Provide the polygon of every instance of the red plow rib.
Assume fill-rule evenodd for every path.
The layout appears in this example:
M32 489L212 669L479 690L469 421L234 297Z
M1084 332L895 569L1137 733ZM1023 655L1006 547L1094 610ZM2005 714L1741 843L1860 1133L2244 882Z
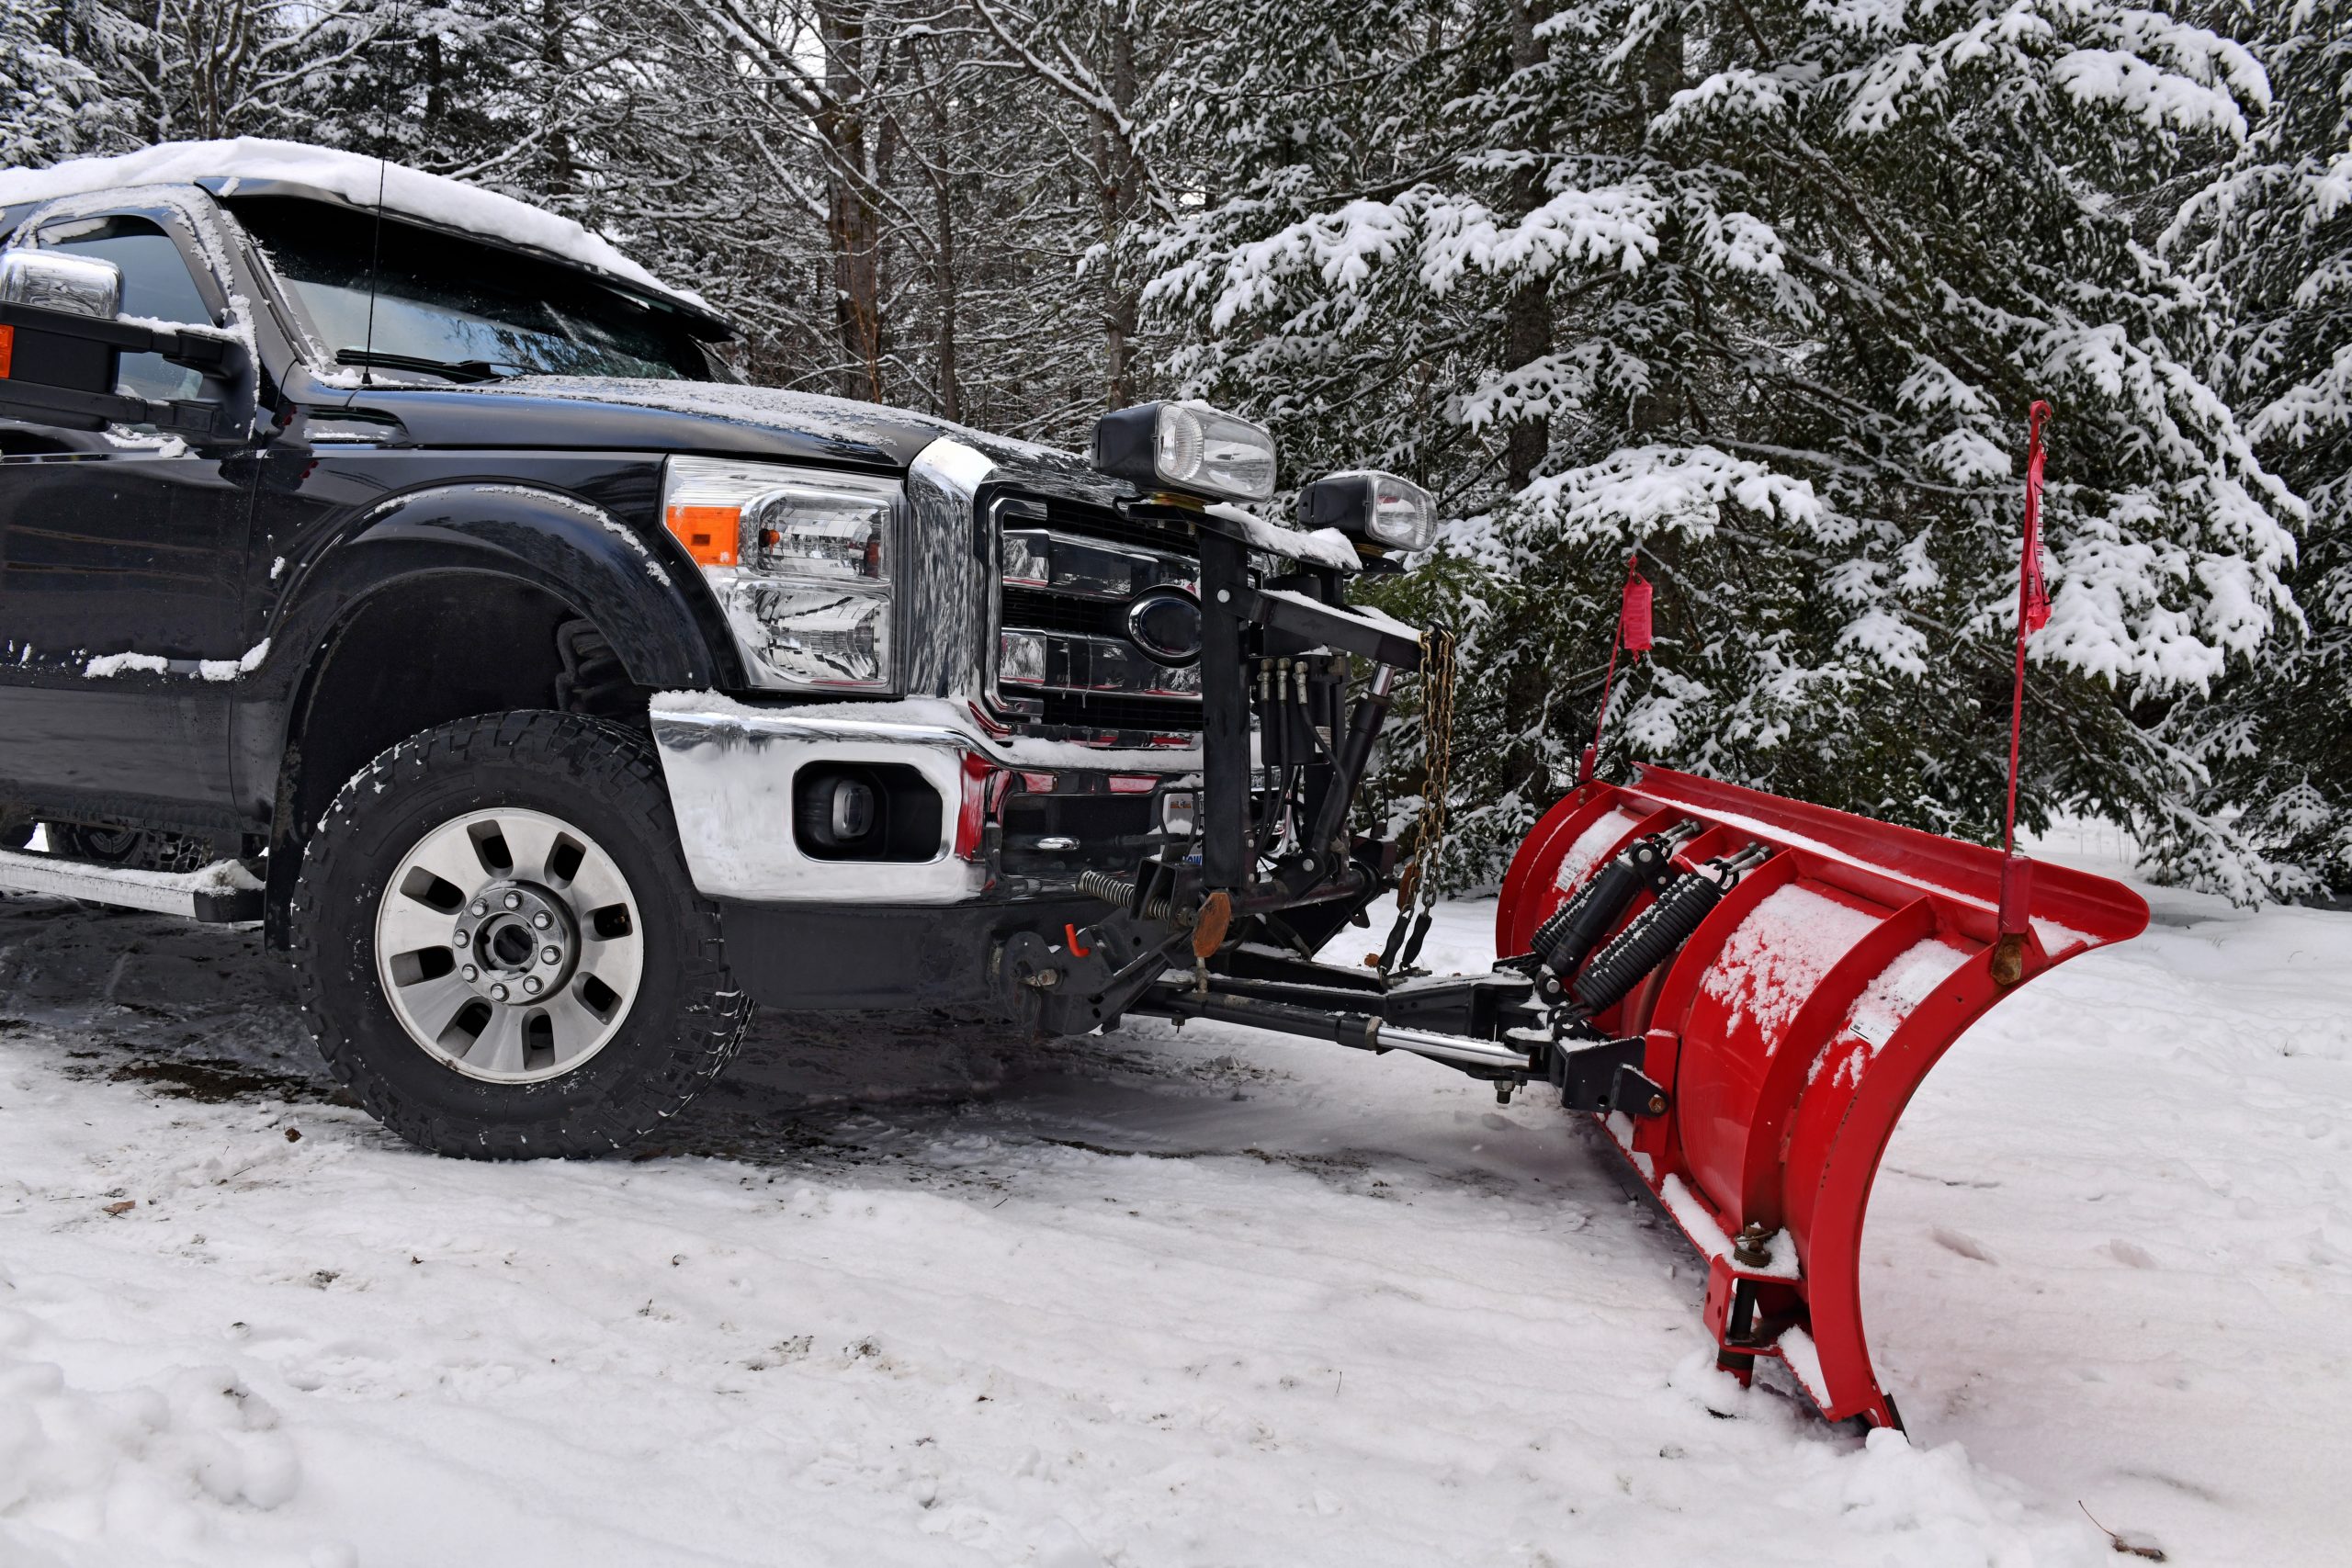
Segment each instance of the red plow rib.
M1872 1371L1860 1314L1859 1262L1865 1208L1885 1144L1915 1089L1959 1034L2010 989L2070 956L2138 935L2148 920L2145 902L2113 880L2047 864L2036 865L2021 975L2003 987L1994 965L2002 857L1998 852L1651 765L1629 787L1589 781L1545 814L1512 860L1497 914L1498 953L1524 953L1538 926L1634 839L1694 821L1705 829L1676 851L1685 869L1758 843L1777 852L1730 890L1671 961L1593 1022L1611 1036L1645 1038L1644 1073L1668 1091L1668 1114L1641 1121L1613 1112L1605 1122L1618 1147L1710 1264L1704 1314L1724 1366L1745 1379L1758 1356L1782 1359L1826 1417L1899 1426L1895 1406Z

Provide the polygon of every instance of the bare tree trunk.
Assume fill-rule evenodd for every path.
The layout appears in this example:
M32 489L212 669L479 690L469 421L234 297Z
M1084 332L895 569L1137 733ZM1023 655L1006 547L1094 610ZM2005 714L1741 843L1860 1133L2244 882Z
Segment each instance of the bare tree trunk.
M1098 114L1093 141L1101 197L1106 372L1106 407L1116 410L1135 401L1134 364L1140 311L1139 290L1126 278L1121 247L1140 193L1138 159L1117 124ZM1109 96L1122 120L1130 120L1138 88L1131 16L1123 14L1111 19Z
M568 25L562 0L541 0L539 20L539 63L544 74L541 85L545 113L551 126L548 144L548 169L544 194L551 197L564 197L574 194L577 172L570 133L560 122L566 93L564 78L567 69L564 35Z
M859 176L868 171L869 129L856 107L865 94L859 70L865 34L864 17L847 6L824 6L818 13L820 36L826 56L825 99L816 118L816 128L826 143L831 164L827 181L827 230L832 258L837 338L846 364L842 379L844 393L881 400L880 360L883 332L879 260L880 218Z
M934 201L935 368L938 407L943 417L956 423L963 421L956 353L959 296L952 174L933 162L955 144L944 84L935 83L928 95L933 145L926 162Z
M446 80L446 67L440 36L435 32L428 32L422 40L426 90L424 131L424 143L429 147L447 112L447 91Z
M1546 355L1553 346L1554 322L1548 278L1530 278L1515 288L1507 306L1505 355L1512 369L1522 367ZM1520 417L1510 425L1506 440L1506 481L1514 492L1528 486L1549 452L1551 427L1549 416ZM1542 63L1544 49L1534 34L1534 18L1530 0L1512 0L1510 14L1510 62L1515 72L1528 71ZM1514 176L1514 201L1520 215L1531 213L1547 198L1541 162ZM1549 127L1538 126L1530 129L1530 152L1549 151Z

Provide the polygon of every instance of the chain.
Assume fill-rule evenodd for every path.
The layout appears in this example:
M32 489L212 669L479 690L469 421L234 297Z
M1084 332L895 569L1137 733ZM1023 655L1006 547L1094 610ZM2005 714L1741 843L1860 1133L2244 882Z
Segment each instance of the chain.
M1417 957L1429 923L1424 916L1408 941L1408 928L1415 926L1415 916L1435 904L1434 878L1448 824L1454 718L1455 677L1454 637L1449 629L1432 626L1425 636L1421 717L1424 766L1423 801L1415 827L1409 856L1398 877L1398 915L1378 965L1384 976L1401 964L1408 968Z

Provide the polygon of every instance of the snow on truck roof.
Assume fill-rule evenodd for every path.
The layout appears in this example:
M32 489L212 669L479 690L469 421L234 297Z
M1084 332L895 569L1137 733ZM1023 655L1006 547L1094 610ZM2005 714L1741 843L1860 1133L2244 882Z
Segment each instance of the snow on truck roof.
M696 294L664 284L607 241L573 220L487 188L356 153L284 141L247 137L228 140L164 142L124 155L74 159L45 169L0 168L0 207L96 193L135 186L229 181L220 194L233 195L236 181L280 181L301 185L363 207L373 207L380 197L386 211L528 249L589 268L649 293L680 302L707 316L714 312Z

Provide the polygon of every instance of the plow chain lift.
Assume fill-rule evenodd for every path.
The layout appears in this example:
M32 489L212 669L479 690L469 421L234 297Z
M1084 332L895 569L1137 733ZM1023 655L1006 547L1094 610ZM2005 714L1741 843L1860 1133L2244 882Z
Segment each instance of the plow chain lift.
M1911 1094L1959 1034L2013 988L2067 957L2138 934L2145 903L2112 880L1653 765L1623 784L1589 777L1543 815L1512 859L1498 903L1492 973L1416 979L1315 962L1311 955L1397 883L1395 844L1349 834L1349 815L1400 677L1422 670L1429 637L1377 612L1345 605L1341 573L1321 569L1253 581L1248 530L1195 511L1202 553L1204 753L1196 829L1144 857L1131 881L1095 872L1084 883L1106 912L1055 942L1030 931L1011 936L994 954L997 983L1020 1015L1046 1032L1086 1032L1133 1013L1232 1023L1376 1053L1410 1052L1493 1084L1499 1099L1538 1084L1598 1120L1637 1179L1707 1261L1704 1316L1723 1368L1746 1382L1759 1358L1781 1359L1825 1417L1899 1426L1895 1404L1872 1370L1861 1319L1859 1263L1865 1209L1883 1151ZM1372 670L1351 703L1351 655Z

